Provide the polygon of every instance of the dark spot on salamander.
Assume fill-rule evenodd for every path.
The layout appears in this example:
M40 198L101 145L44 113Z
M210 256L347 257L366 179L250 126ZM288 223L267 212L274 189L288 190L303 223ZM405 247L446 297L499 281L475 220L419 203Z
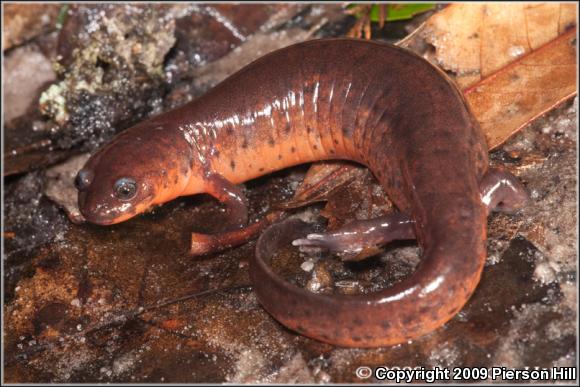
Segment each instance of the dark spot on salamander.
M300 333L305 331L304 327L300 325L298 325L295 327L295 331L299 332Z
M405 316L402 320L402 321L405 325L409 325L411 324L413 320L411 316Z
M172 161L168 161L166 167L171 170L175 169L176 167L177 169L177 165L176 162Z
M384 329L388 329L392 326L391 325L388 321L383 321L381 324L381 325Z
M291 153L295 153L296 149L293 145L291 148Z
M329 152L331 154L335 154L335 153L334 149L330 149Z
M360 318L356 317L353 320L354 324L357 325L362 325L363 323L363 322Z
M358 342L362 341L362 338L358 336L352 336L352 340L356 342Z
M313 144L313 149L317 150L318 148L319 147L315 144L314 146Z
M274 146L275 145L275 141L271 136L268 140L268 144L271 146Z
M277 158L279 159L277 160L282 160L282 156L280 153Z
M334 139L334 142L337 146L339 143L340 142L336 139Z
M291 129L291 125L288 121L285 126L285 131L287 134L290 133Z
M309 126L307 126L307 132L309 135L312 131L312 128Z
M263 172L264 170L264 168L259 168L259 172Z
M177 174L174 178L174 184L177 184L179 180L179 176Z
M248 142L246 138L244 138L243 143L242 141L241 147L245 149L246 148L248 147Z
M233 127L228 127L226 130L227 134L232 135L234 134L234 130Z
M352 137L354 129L352 127L348 126L344 126L342 129L343 135L349 138Z
M231 160L230 163L231 169L234 170L235 170L236 165L234 160Z

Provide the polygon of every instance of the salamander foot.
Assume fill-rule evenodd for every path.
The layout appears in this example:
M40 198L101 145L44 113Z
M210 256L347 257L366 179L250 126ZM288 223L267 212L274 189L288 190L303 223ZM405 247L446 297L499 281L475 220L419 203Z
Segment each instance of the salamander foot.
M293 240L292 245L299 247L300 252L311 253L323 251L328 251L339 256L344 261L358 261L373 255L380 251L379 247L394 240L415 239L414 222L405 214L395 213L378 218L366 220L356 220L333 232L308 234L305 238Z

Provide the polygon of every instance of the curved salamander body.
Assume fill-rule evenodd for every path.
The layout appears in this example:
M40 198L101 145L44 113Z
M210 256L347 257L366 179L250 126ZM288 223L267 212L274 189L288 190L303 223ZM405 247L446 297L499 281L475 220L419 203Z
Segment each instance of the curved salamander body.
M251 273L259 300L270 313L285 325L308 336L339 345L364 347L396 344L424 334L442 325L460 310L477 286L485 260L486 220L488 208L502 202L517 208L522 192L516 181L498 170L486 175L488 164L486 140L460 92L442 72L418 56L400 48L380 43L345 39L310 41L279 50L255 61L221 83L201 98L128 129L92 157L77 176L81 213L90 221L101 224L117 223L144 211L152 205L163 203L179 196L207 192L224 202L239 226L246 222L245 199L235 184L293 165L324 159L348 159L367 165L404 217L392 223L407 228L391 238L417 238L423 252L422 263L410 278L381 292L354 296L338 295L326 296L305 292L298 293L259 262L252 262Z

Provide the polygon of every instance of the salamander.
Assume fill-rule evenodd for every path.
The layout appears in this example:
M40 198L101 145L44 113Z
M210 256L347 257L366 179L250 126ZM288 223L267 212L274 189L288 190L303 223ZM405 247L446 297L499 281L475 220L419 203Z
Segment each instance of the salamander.
M319 39L296 44L265 55L238 71L199 98L173 110L157 115L120 133L90 158L76 178L80 211L89 222L106 225L124 221L150 208L181 196L208 193L225 205L236 229L247 223L247 201L238 184L284 168L317 160L346 159L368 166L399 212L378 219L353 222L344 229L324 234L311 234L293 242L301 248L324 248L334 251L356 251L367 244L383 244L394 239L416 239L422 251L422 261L412 276L380 292L357 295L321 295L294 288L279 278L263 262L252 258L250 273L259 302L282 324L304 335L340 346L365 347L388 346L419 337L444 324L462 308L478 285L486 257L486 217L492 209L515 211L527 201L525 187L506 171L488 168L488 151L484 135L460 91L442 71L411 51L383 43L348 39Z

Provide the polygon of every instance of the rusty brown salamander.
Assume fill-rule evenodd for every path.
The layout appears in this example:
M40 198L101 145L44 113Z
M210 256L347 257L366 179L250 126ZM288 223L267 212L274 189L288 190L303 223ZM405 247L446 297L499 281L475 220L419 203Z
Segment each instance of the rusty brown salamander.
M104 225L124 221L151 207L181 196L207 192L222 202L239 227L247 223L246 199L237 184L288 167L317 160L348 159L368 166L399 211L379 219L357 221L333 233L308 235L293 242L302 248L325 248L333 251L356 250L367 245L383 244L394 239L417 239L423 255L421 263L412 276L383 291L358 295L326 295L311 293L282 281L261 261L252 260L250 270L259 302L282 324L309 337L342 346L369 347L392 345L424 335L445 323L462 308L478 284L486 256L486 216L492 209L516 210L527 200L524 187L506 171L488 168L488 152L485 138L461 93L442 71L409 51L383 43L345 39L312 40L275 51L251 63L196 100L127 129L92 156L76 178L81 212L88 221Z

